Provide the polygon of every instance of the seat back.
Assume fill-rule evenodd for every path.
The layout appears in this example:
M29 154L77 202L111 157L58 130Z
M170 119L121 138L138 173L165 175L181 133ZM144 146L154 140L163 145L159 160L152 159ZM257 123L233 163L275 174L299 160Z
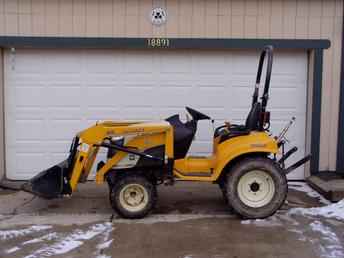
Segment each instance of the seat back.
M258 130L259 128L259 123L261 111L261 103L257 102L253 104L251 109L246 119L245 125L246 129L251 131L254 130Z

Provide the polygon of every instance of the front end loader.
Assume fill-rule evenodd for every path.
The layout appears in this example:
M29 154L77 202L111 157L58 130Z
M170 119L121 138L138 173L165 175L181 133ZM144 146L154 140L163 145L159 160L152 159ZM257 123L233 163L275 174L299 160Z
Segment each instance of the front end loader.
M182 122L178 115L174 115L161 122L121 121L106 121L98 123L78 133L74 138L70 148L70 153L66 160L40 173L23 185L21 189L47 199L58 198L72 195L79 183L86 182L100 148L107 148L107 159L96 164L96 184L108 183L110 191L110 202L115 211L123 217L128 218L141 218L147 215L155 206L157 199L157 186L161 184L172 185L178 181L200 181L218 184L227 203L241 216L247 218L264 218L276 212L284 202L288 191L286 175L309 160L310 154L286 169L285 160L297 151L296 147L285 153L284 149L285 141L284 137L293 120L286 127L279 136L272 136L269 131L270 123L270 113L266 110L269 97L269 90L273 57L273 49L270 45L261 52L251 108L244 124L239 125L226 122L214 130L212 154L206 157L188 156L188 151L196 133L198 121L203 120L212 120L209 116L189 107L185 107L191 117L186 122ZM266 75L262 97L259 99L259 89L264 62L267 56Z

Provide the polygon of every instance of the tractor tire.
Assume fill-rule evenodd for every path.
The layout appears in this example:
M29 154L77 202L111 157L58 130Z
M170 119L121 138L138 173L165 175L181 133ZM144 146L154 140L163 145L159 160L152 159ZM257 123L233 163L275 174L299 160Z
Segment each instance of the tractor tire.
M140 175L129 175L127 176L123 176L117 179L110 190L110 202L112 207L121 217L131 219L137 219L145 217L155 206L157 201L157 192L156 185L149 180L145 177Z
M226 180L222 180L218 185L219 185L220 190L222 194L223 200L226 203L224 204L228 204L227 193L227 188L225 183L224 181Z
M244 218L249 219L262 219L272 215L282 206L287 196L288 188L286 176L277 164L269 158L248 158L241 161L231 169L227 175L227 197L228 203L234 210L237 213Z

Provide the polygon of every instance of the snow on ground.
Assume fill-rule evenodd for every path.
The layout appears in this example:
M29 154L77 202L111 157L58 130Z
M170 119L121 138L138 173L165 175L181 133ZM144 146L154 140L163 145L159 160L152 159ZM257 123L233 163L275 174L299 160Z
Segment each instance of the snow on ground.
M264 219L251 219L243 220L242 219L241 224L246 225L253 225L261 227L268 227L283 226L283 224L281 220L278 216L271 216L271 217Z
M310 208L294 208L289 211L288 214L302 215L319 216L325 217L328 218L332 218L340 220L344 220L344 199L340 201L339 202L328 205L327 206Z
M13 238L30 234L36 232L43 231L41 230L46 230L52 228L52 226L48 225L34 225L30 227L25 229L13 230L0 230L0 239L4 240Z
M337 233L333 232L331 228L325 225L320 221L315 221L310 224L311 229L316 232L319 232L322 241L320 241L319 246L320 251L322 256L328 258L335 258L344 257L344 248L340 240L336 234Z
M13 247L9 249L6 250L5 253L10 254L15 252L21 249L17 246L16 246L14 247Z
M288 184L288 188L306 193L309 197L316 198L323 204L330 204L330 202L317 192L310 187L306 182L289 182Z
M113 230L111 223L108 222L106 223L92 225L87 231L85 231L78 229L75 230L71 233L64 237L63 237L56 242L50 245L45 246L35 251L31 254L24 258L32 258L47 257L57 255L65 254L83 245L85 240L89 240L101 234L106 234Z
M99 223L91 225L87 230L76 229L71 232L66 234L64 233L50 232L41 236L19 243L3 251L8 254L12 254L20 250L25 247L33 244L42 243L43 245L37 249L32 249L32 252L24 258L39 258L65 254L74 250L82 245L87 241L99 236L101 237L100 241L97 245L94 257L99 258L112 258L103 253L112 243L114 239L109 239L114 228L110 222L106 222L104 223ZM52 229L52 225L35 225L24 229L16 230L0 230L0 240L8 240L13 238L26 236L30 234L45 230ZM52 241L52 243L48 242Z
M229 218L233 218L234 216L235 215L227 214L167 214L165 215L151 215L143 219L130 220L126 219L114 219L114 222L118 223L131 224L135 223L138 224L152 224L164 222L165 223L174 223L189 220L201 219L212 218L224 218L222 219Z
M51 232L53 233L49 233L40 237L29 240L22 243L22 245L25 245L38 243L46 241L50 241L57 238L58 236L56 232Z
M113 231L113 226L109 227L108 228L103 234L103 236L102 243L99 243L96 247L96 253L95 251L96 258L110 258L112 257L104 254L104 250L105 250L110 247L113 241L113 239L109 239L112 231Z

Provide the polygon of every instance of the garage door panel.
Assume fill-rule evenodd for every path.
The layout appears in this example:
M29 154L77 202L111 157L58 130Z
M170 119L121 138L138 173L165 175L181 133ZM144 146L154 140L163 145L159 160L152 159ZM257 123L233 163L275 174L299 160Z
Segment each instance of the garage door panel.
M70 120L79 120L80 118L80 114L82 114L82 110L81 107L50 107L46 109L45 114L44 112L45 117L49 117L49 120L56 120L54 119L61 120L65 119Z
M190 74L192 71L192 58L191 54L184 53L186 52L175 54L177 53L170 52L172 53L165 53L161 55L160 64L161 62L161 75L164 76L171 76L171 74L175 75L180 74Z
M22 107L15 107L9 115L13 115L19 120L23 119L24 120L29 120L44 119L46 112L46 110L44 110L39 106L32 107L24 106Z
M42 134L44 131L44 120L16 120L15 124L14 125L14 135L10 135L16 140L36 140L38 141L42 139Z
M40 65L41 69L48 74L71 74L78 73L80 69L80 64L82 61L82 55L80 51L60 50L56 50L55 49L56 53L53 57L48 54L52 51L46 50L43 51L39 50L33 50L31 59L43 54L44 60L44 66ZM24 51L30 51L29 49Z
M81 104L82 102L85 107L88 106L92 106L90 107L97 106L117 106L123 104L124 102L123 97L122 99L119 95L118 97L119 88L118 91L115 88L111 87L103 87L97 86L99 87L87 87L87 88L83 90L86 92L80 92L80 94L77 99Z
M135 73L136 74L140 74L144 73L151 74L153 73L154 69L153 55L148 55L142 51L138 52L134 52L130 53L124 56L124 71L122 72L129 74Z
M122 112L120 108L116 107L93 107L88 106L84 111L85 117L87 121L93 121L106 120L110 120L117 119L117 120L121 118L121 114Z
M15 167L19 173L28 175L32 175L32 171L38 172L40 171L36 171L37 167L37 164L42 163L47 164L48 162L48 156L43 153L16 153L15 157L21 164L21 166Z
M149 121L153 119L154 121L154 118L157 119L155 115L154 117L154 110L152 107L142 106L127 106L123 108L121 114L121 119L130 120L136 120Z
M285 108L290 110L297 109L300 104L305 100L305 96L298 93L299 91L295 88L282 88L276 89L270 89L270 96L267 109L271 109L271 107L278 108ZM247 109L251 105L252 97L252 89L247 87L234 87L233 94L236 97L232 100L231 98L232 108L243 108Z
M224 64L226 64L226 59L227 57L221 52L210 51L206 51L205 53L204 51L202 56L198 55L193 55L192 60L192 67L193 73L198 74L222 74L227 71L228 67Z
M80 100L81 87L75 87L72 86L68 87L50 87L45 89L45 91L50 92L45 95L47 96L40 96L40 99L41 98L48 97L49 98L45 101L49 102L45 105L52 106L77 106L79 105L78 101ZM49 97L50 93L52 97Z
M46 128L46 134L48 139L57 140L67 140L72 138L76 133L82 129L83 129L82 124L86 124L80 120L76 120L72 119L74 120L51 120L49 123L50 127Z
M122 56L120 55L116 55L116 56L111 53L113 52L109 50L101 51L96 51L92 50L88 52L87 56L83 55L82 54L83 61L85 65L85 70L88 71L88 75L99 74L105 75L109 74L113 75L114 74L118 74L123 71L122 66Z
M7 93L6 97L8 98L7 101L17 106L44 106L46 103L46 99L42 97L45 93L46 89L43 87L13 87L7 91Z
M299 91L295 88L280 88L278 89L271 89L271 92L269 101L268 105L275 108L284 108L292 110L293 109L298 109L298 106L305 100L305 96L303 95L298 94ZM281 97L279 96L283 96L283 98Z
M190 106L199 110L215 119L215 126L222 125L224 120L234 123L243 123L250 108L259 54L255 51L202 51L196 50L180 51L146 50L134 51L112 50L62 50L18 49L15 55L5 50L5 102L6 156L7 176L11 179L28 179L39 171L58 162L66 157L71 140L76 133L100 120L116 119L141 120L154 120L163 119L175 113L181 114L181 118L185 121L185 106ZM292 115L297 117L297 124L288 134L291 140L300 147L301 152L295 158L301 157L304 151L307 73L307 54L299 52L281 52L277 51L274 61L270 100L268 108L272 113L272 130L276 135ZM209 154L212 150L211 142L213 131L210 121L201 121L195 140L191 147L190 154ZM293 178L303 178L302 169ZM27 166L21 165L29 162Z

